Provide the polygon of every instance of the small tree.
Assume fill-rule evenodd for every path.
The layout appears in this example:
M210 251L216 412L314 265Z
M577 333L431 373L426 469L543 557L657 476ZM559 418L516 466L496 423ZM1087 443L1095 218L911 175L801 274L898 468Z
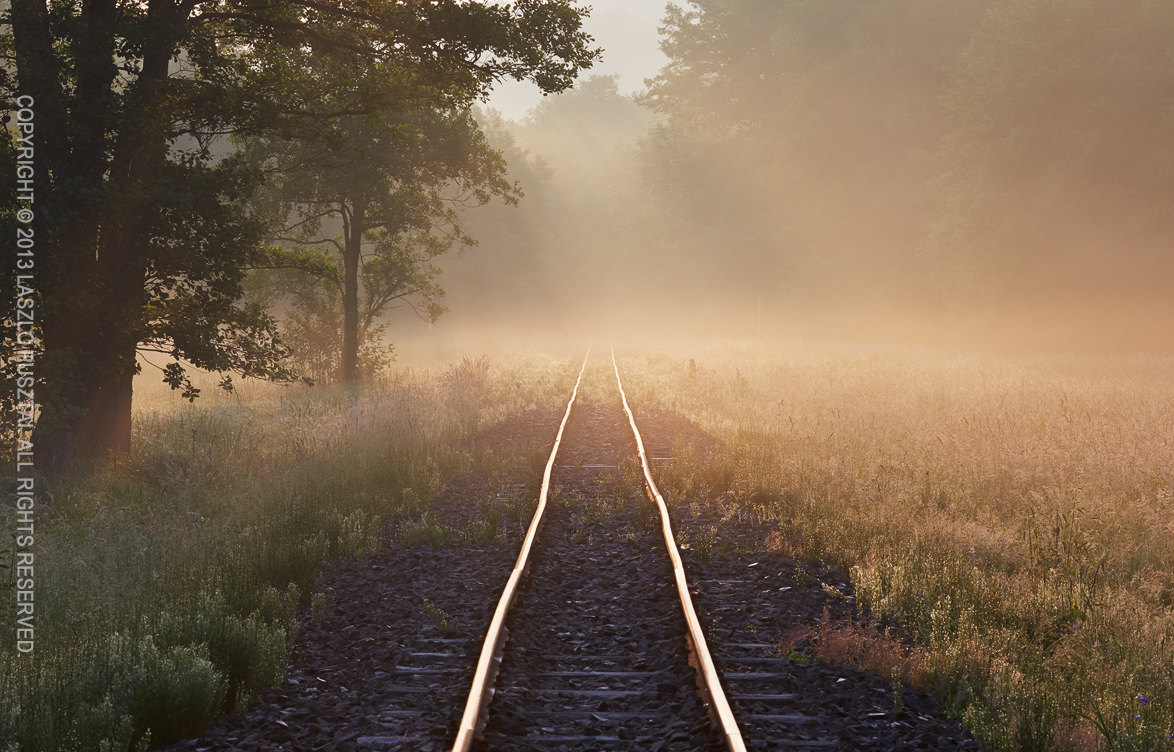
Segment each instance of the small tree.
M515 205L521 193L506 178L506 164L499 153L490 148L468 110L460 107L438 107L347 118L317 145L268 141L252 143L251 156L271 172L268 211L284 223L276 238L295 252L297 272L283 274L284 297L290 301L288 330L301 351L296 357L320 376L326 375L325 364L332 355L337 366L328 372L344 384L360 381L361 372L374 370L390 350L377 344L383 328L377 323L388 310L405 304L425 320L434 321L444 312L434 260L455 248L462 249L476 243L460 229L459 209L486 203L495 195Z

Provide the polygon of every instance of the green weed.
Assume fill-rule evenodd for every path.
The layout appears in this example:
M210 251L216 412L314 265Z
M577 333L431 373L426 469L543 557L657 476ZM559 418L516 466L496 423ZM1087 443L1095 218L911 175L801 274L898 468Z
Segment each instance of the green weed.
M327 615L329 607L327 597L322 593L315 593L311 599L311 618L316 623L320 623Z
M714 526L704 526L698 530L695 545L698 555L702 563L709 563L713 553L717 535L717 528Z
M424 599L422 605L424 612L429 619L441 632L446 633L452 628L452 624L453 618L437 606L427 599Z

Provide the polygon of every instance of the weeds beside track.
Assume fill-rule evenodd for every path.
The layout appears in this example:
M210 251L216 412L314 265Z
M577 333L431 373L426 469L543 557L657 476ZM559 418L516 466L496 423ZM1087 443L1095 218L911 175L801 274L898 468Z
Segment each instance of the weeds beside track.
M309 604L322 565L342 557L359 557L381 545L389 517L422 509L450 477L482 463L498 464L492 454L475 457L459 446L464 435L507 414L563 393L566 376L561 362L533 358L491 375L486 361L469 360L438 373L399 373L383 385L370 385L361 397L331 389L242 384L235 395L211 396L192 406L159 399L141 400L135 419L135 445L129 461L88 474L51 478L39 503L37 648L33 656L18 656L13 646L13 609L0 612L0 748L19 752L146 749L197 733L227 708L245 709L259 693L283 681L299 603ZM12 571L6 569L1 596L11 603Z
M698 350L677 356L652 356L628 367L638 407L673 406L726 443L707 457L681 446L662 486L675 505L707 500L759 519L763 548L783 555L833 563L850 572L861 606L885 622L897 622L918 645L921 681L992 750L1170 750L1174 722L1174 537L1171 523L1174 500L1174 370L1167 359L936 357L921 351L748 347Z

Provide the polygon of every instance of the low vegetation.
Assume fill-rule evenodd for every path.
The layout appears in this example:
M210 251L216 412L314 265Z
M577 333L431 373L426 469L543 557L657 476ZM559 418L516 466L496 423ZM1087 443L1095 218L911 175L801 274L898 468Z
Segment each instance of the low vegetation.
M131 458L92 474L45 479L37 520L36 649L27 657L14 650L13 609L0 610L0 750L141 750L195 734L225 710L246 708L260 692L283 681L301 604L319 619L328 605L315 584L326 564L341 557L361 557L383 545L392 517L419 519L448 478L486 464L489 471L504 458L470 450L464 437L529 405L561 403L572 384L578 362L522 357L494 367L484 358L419 371L400 370L357 395L332 388L282 387L246 381L230 396L209 388L194 406L162 392L139 399ZM1 598L12 604L13 579L7 571L0 580ZM495 531L469 531L468 535L493 538Z
M853 664L932 691L947 714L962 719L989 750L1174 750L1174 468L1174 362L1156 358L949 356L907 348L767 347L752 344L620 359L634 410L653 407L681 412L723 442L711 452L680 444L658 480L671 506L706 498L761 518L763 547L772 553L834 564L851 574L860 607L910 640L854 625L830 625L781 637L780 651ZM535 403L562 409L582 355L565 359L507 357L395 372L363 392L247 383L191 405L159 393L140 400L132 457L93 474L45 479L38 520L37 649L31 657L0 650L0 734L10 750L144 750L195 733L225 710L244 709L261 691L282 681L301 608L317 619L330 607L317 584L326 564L341 557L361 557L382 545L479 545L500 543L506 520L522 521L533 508L529 496L489 494L480 503L480 520L460 530L441 524L428 505L451 477L480 468L494 485L510 463L539 467L544 457L507 457L463 439ZM585 401L613 399L610 369L593 368L583 383ZM687 541L703 556L722 555L720 522ZM11 612L0 614L0 634L13 635ZM440 629L446 615L422 604ZM584 507L583 521L608 512ZM629 462L616 478L638 472Z
M989 750L1174 750L1174 464L1174 361L1157 358L942 356L916 350L790 347L775 350L749 345L646 357L622 363L635 405L677 408L725 442L710 456L679 446L676 455L690 458L667 469L661 486L671 500L711 496L733 507L750 507L763 519L765 547L780 554L835 563L851 574L861 607L886 624L897 623L917 646L914 655L877 641L883 650L866 650L868 639L843 630L822 634L822 651L931 688L948 714L962 719Z

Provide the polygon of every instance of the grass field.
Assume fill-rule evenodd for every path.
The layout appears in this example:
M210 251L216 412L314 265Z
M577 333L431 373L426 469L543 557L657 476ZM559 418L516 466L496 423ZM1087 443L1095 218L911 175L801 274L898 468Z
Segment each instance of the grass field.
M913 349L743 343L619 351L626 388L634 406L679 411L725 443L712 455L681 445L660 484L672 504L704 496L760 516L765 548L778 554L835 563L851 574L861 605L914 641L912 652L858 634L856 660L933 691L948 713L963 720L990 750L1174 750L1174 361L1158 358L955 356ZM196 732L226 708L245 707L258 693L282 680L300 606L311 604L324 563L385 545L388 519L403 512L419 518L447 480L476 468L492 472L511 459L465 449L461 439L528 406L565 404L583 353L576 343L558 357L513 354L398 369L359 397L333 389L244 383L234 395L217 392L212 378L195 406L146 381L138 393L133 455L95 475L46 480L37 518L37 651L21 658L6 641L0 650L0 736L12 750L142 750ZM614 399L610 370L597 363L583 385L584 400ZM13 637L12 611L0 610L0 636ZM592 359L607 360L607 348L597 343Z
M1174 362L1169 359L941 355L912 349L743 345L686 347L624 360L635 404L679 410L726 443L715 455L675 463L661 486L673 498L717 497L758 512L769 534L764 545L783 554L832 562L850 572L862 606L886 622L899 624L918 646L912 660L902 659L899 669L936 693L947 712L963 719L987 748L1006 750L1145 750L1174 748L1174 424Z
M564 403L579 365L575 357L507 356L495 362L475 358L421 369L399 369L358 397L330 388L244 383L232 395L217 391L213 377L203 384L204 396L192 406L145 377L137 390L133 454L124 462L87 477L63 477L43 482L37 521L36 650L31 656L19 656L14 647L13 608L0 611L0 749L11 752L147 749L197 732L227 708L245 708L258 693L283 681L299 604L310 604L323 565L342 556L360 556L382 544L390 516L421 511L450 477L508 459L462 449L461 438L529 405ZM0 598L12 604L14 579L5 575Z

